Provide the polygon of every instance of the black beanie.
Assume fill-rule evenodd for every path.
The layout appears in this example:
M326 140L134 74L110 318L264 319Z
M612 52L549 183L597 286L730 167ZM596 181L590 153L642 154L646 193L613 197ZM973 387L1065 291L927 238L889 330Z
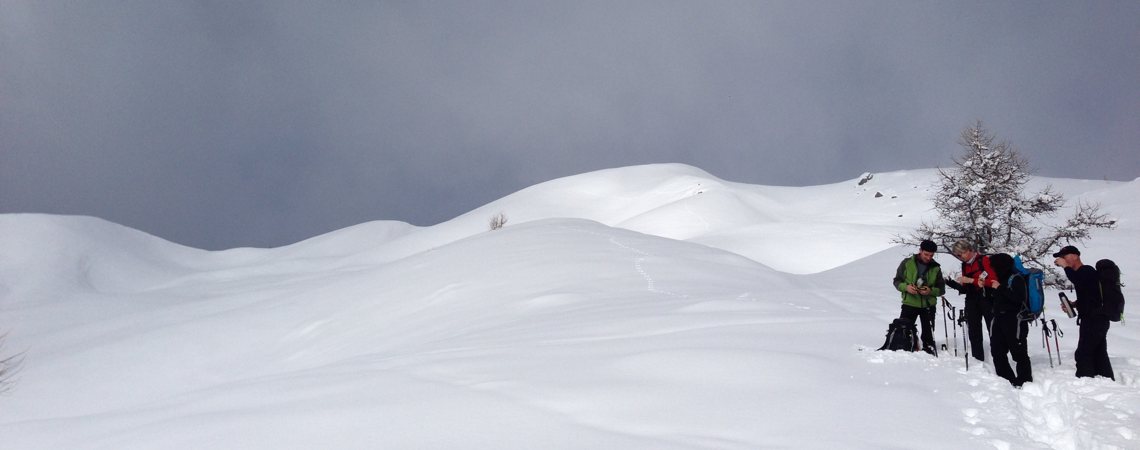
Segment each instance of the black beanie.
M933 252L931 253L937 252L937 245L933 241L929 240L925 240L921 242L920 247L921 250L924 251Z

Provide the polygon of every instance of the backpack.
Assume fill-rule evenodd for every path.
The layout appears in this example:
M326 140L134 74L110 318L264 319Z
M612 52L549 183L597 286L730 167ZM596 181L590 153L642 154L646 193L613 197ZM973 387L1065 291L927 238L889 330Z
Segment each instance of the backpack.
M1021 314L1019 316L1023 321L1034 320L1038 319L1044 310L1044 274L1042 270L1035 268L1026 268L1021 259L1020 255L1014 257L1014 272L1007 281L1007 285L1011 285L1013 277L1020 276L1024 278L1026 285L1026 297Z
M919 350L919 342L917 329L914 323L909 323L903 319L897 318L889 325L884 344L877 350L887 350L894 351L899 350L912 352Z
M1099 280L1100 291L1102 299L1102 310L1110 321L1118 322L1122 320L1125 300L1122 293L1119 267L1112 260L1106 259L1102 259L1097 262L1095 266L1098 274Z

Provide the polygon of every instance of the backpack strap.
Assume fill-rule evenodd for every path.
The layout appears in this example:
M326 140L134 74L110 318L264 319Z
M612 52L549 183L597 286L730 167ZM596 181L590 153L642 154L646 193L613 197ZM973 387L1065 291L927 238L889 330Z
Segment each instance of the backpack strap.
M1007 288L1013 293L1014 280L1018 277L1022 277L1023 280L1024 276L1020 274L1015 271L1007 280ZM1028 309L1029 301L1029 296L1028 285L1026 282L1023 289L1025 294L1024 298L1022 302L1022 309L1024 310Z
M1099 278L1097 283L1100 296L1101 300L1101 310L1106 312L1104 314L1112 314L1114 311L1106 311L1105 298L1103 288L1103 283ZM1123 314L1121 312L1121 317ZM1111 316L1110 319L1111 321Z

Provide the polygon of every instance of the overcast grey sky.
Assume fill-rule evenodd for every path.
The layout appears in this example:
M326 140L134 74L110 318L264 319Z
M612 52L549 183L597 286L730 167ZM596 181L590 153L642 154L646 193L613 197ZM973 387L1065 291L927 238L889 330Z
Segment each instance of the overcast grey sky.
M865 172L950 166L960 130L978 119L1026 155L1040 175L1127 181L1140 174L1140 1L924 2L902 1L422 1L109 1L0 0L0 211L94 215L194 247L280 246L367 220L390 219L431 226L528 186L558 177L611 167L663 162L690 163L726 180L771 185L808 185L844 181Z

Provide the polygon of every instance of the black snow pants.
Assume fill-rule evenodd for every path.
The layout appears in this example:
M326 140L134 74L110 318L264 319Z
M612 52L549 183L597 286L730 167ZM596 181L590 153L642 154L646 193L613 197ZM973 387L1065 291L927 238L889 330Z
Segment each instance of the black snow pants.
M925 308L921 308L910 306L904 304L901 308L900 318L910 324L914 324L916 319L920 319L921 325L921 342L924 351L934 354L935 342L933 335L934 321L937 312L936 307L932 306Z
M979 294L977 295L968 295L964 303L968 330L969 339L971 344L971 355L976 359L980 361L985 361L985 349L983 337L990 332L994 318L993 307L993 301L991 297ZM983 330L983 320L985 328Z
M1103 376L1108 378L1115 379L1107 351L1107 333L1110 327L1110 321L1105 317L1091 315L1087 317L1080 317L1079 340L1074 356L1076 363L1076 377L1088 377Z
M1032 369L1027 347L1027 340L1029 324L1020 320L1017 313L1003 313L994 315L990 335L990 345L994 368L997 375L1010 381L1011 385L1018 386L1032 381ZM1016 371L1012 368L1006 353L1012 358L1016 365Z

